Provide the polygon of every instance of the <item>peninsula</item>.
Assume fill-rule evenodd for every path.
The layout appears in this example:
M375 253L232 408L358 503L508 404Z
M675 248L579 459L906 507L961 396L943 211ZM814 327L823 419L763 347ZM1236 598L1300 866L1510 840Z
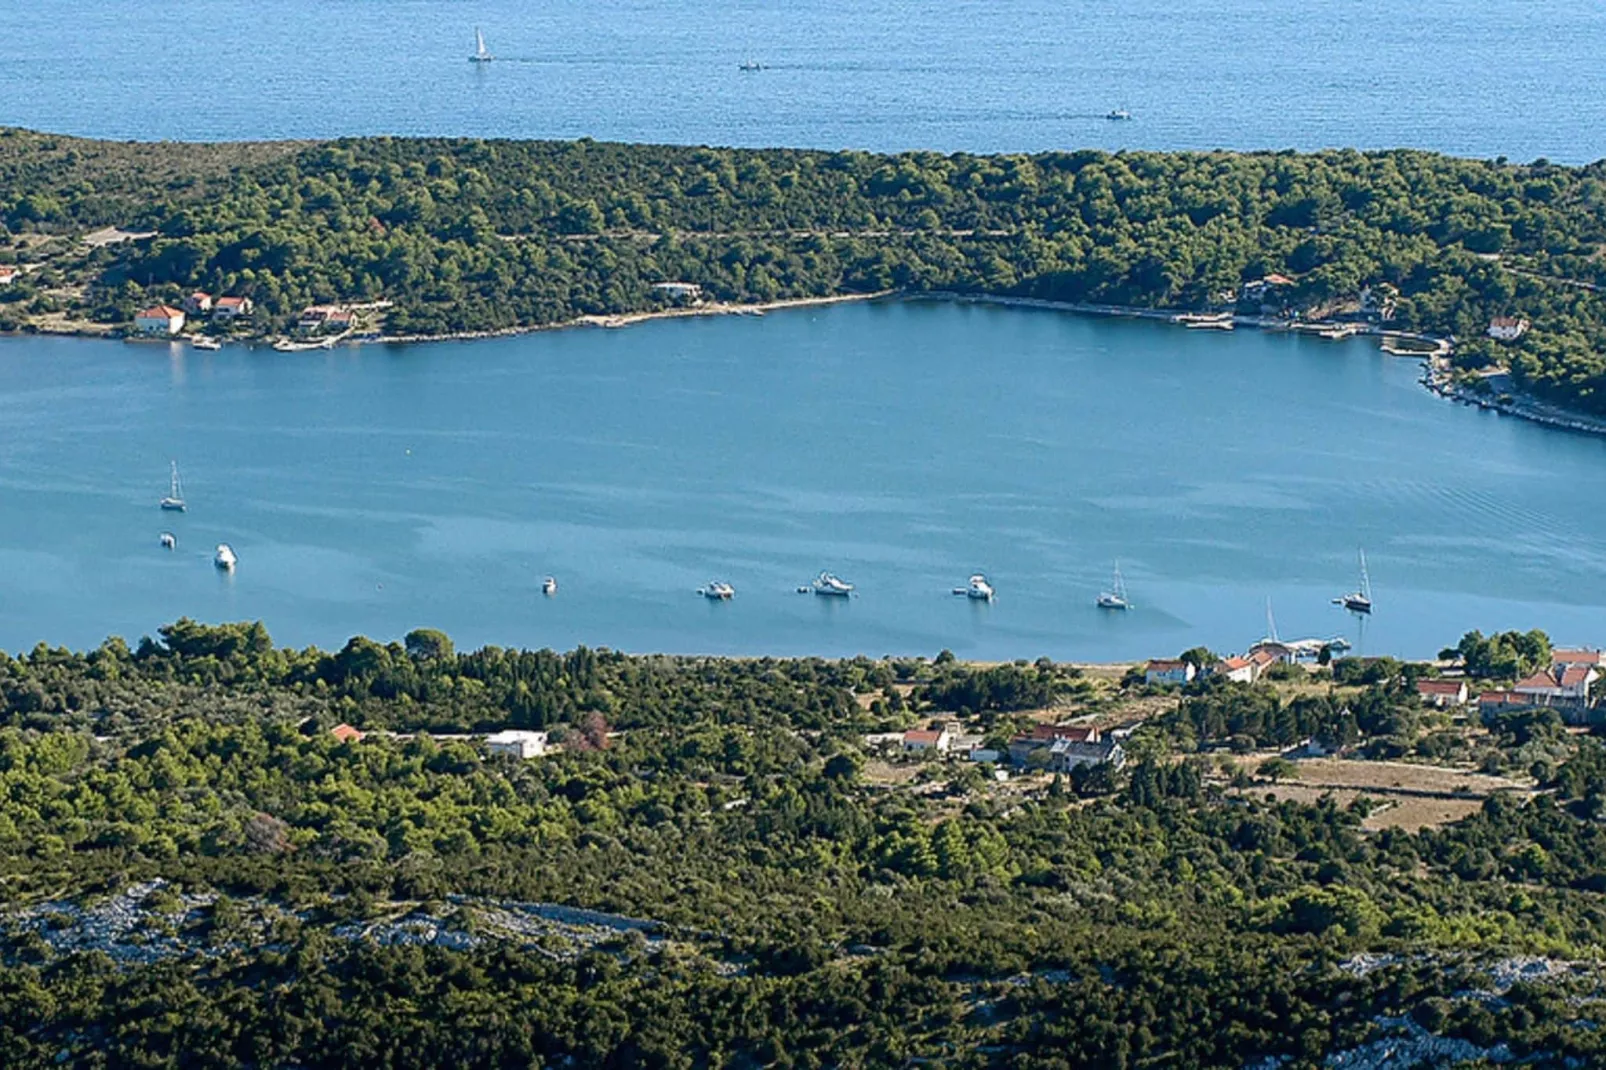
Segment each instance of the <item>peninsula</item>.
M287 348L330 344L331 339L480 335L584 321L623 322L646 315L889 292L970 296L1255 317L1421 335L1455 342L1438 370L1443 388L1598 419L1606 410L1606 167L1466 160L1417 151L1151 153L1086 151L991 156L728 149L594 143L370 138L325 142L199 144L102 142L13 130L0 131L0 329L276 339Z

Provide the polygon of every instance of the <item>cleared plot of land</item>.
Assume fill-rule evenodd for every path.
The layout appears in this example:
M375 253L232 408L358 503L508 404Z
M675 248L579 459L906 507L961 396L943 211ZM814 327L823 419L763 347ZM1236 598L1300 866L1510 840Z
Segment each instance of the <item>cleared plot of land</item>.
M1490 794L1501 791L1532 795L1533 787L1529 783L1470 770L1396 762L1322 758L1297 761L1298 778L1275 785L1258 784L1241 792L1253 796L1273 795L1280 799L1311 803L1327 795L1346 806L1363 795L1384 804L1364 821L1366 829L1399 828L1411 831L1454 822L1475 813ZM1242 759L1243 767L1251 770L1273 752L1269 752Z

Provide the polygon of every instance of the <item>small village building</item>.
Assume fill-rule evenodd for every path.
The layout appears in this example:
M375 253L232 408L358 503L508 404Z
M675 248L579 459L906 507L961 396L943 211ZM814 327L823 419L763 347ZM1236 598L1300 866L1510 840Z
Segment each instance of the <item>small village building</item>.
M1530 325L1528 320L1514 317L1492 317L1486 332L1490 338L1504 342L1511 342L1520 339L1528 330Z
M546 753L548 742L548 734L542 731L507 729L488 736L485 741L488 752L493 756L506 756L521 760L542 756Z
M185 322L185 314L182 310L165 305L160 305L136 312L134 319L135 330L141 334L155 336L168 336L176 334L183 329Z
M1258 680L1277 664L1285 662L1285 657L1279 650L1266 646L1261 646L1249 652L1247 658L1251 666L1251 681Z
M1266 305L1277 305L1282 303L1282 295L1278 292L1296 286L1296 281L1284 275L1274 273L1244 284L1240 291L1240 299L1243 303Z
M911 730L904 733L902 740L903 752L913 754L932 752L946 755L952 748L952 736L947 726L933 730L927 729Z
M1151 660L1146 664L1144 676L1146 685L1183 685L1193 681L1197 669L1192 662L1177 660Z
M653 284L653 291L661 296L674 301L693 302L701 299L702 291L700 285L684 282L661 282Z
M330 735L339 743L359 743L365 738L365 733L347 723L340 723L330 730Z
M1253 645L1248 653L1251 660L1258 659L1268 667L1279 662L1292 665L1298 663L1299 655L1296 649L1275 639L1265 639Z
M330 306L315 305L304 308L298 319L296 325L297 329L306 332L314 332L322 329L330 314L335 310Z
M1252 683L1257 677L1256 667L1247 657L1233 656L1222 660L1212 667L1212 675L1219 675L1230 681L1245 683Z
M1422 702L1441 709L1462 706L1468 702L1469 692L1465 679L1433 679L1417 681L1416 690Z
M250 297L234 296L217 297L213 304L212 313L212 319L223 321L250 317L255 309Z
M1479 713L1483 716L1499 713L1532 709L1537 705L1531 697L1509 690L1492 690L1480 694L1477 699Z
M1110 764L1119 770L1125 763L1124 747L1115 741L1083 742L1063 739L1055 741L1050 747L1048 768L1056 772L1069 773L1078 767Z
M182 303L185 312L191 315L210 313L213 308L214 301L213 296L202 291L195 291L186 297Z
M1586 666L1606 670L1606 651L1584 648L1575 649L1557 649L1552 651L1551 660L1552 666Z
M967 756L969 761L979 763L997 763L1004 757L1004 753L996 749L977 746L970 749Z
M22 274L21 269L14 265L0 265L0 286L10 285Z

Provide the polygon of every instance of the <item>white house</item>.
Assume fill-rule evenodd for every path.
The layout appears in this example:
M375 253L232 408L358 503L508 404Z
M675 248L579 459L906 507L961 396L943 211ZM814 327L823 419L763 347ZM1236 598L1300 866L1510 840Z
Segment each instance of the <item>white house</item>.
M1212 674L1222 676L1230 681L1246 683L1252 683L1257 677L1257 666L1247 658L1234 656L1225 659L1215 664L1212 669Z
M1488 336L1496 340L1505 342L1516 341L1526 333L1530 325L1528 320L1514 317L1494 317L1490 322L1487 331Z
M1193 663L1180 660L1150 660L1145 667L1145 684L1181 685L1192 681L1197 671Z
M520 759L528 759L544 755L547 749L548 733L540 731L507 729L487 737L486 742L487 749L491 755L504 755Z
M911 730L904 733L902 743L905 753L923 753L929 751L946 754L952 747L952 737L947 725L935 730Z
M696 284L681 282L661 282L653 284L653 290L660 295L676 301L695 301L701 297L701 287Z
M250 297L236 296L224 296L216 299L212 309L212 318L219 321L252 316L254 307Z
M1419 680L1416 685L1417 692L1422 702L1440 708L1446 708L1466 705L1469 700L1469 690L1465 679L1451 678L1447 679L1437 679Z
M135 330L139 333L149 335L175 335L184 328L186 314L181 310L165 305L160 305L137 312L134 318Z
M1124 747L1116 741L1090 742L1080 742L1068 739L1058 739L1050 747L1048 768L1053 771L1068 773L1080 766L1110 764L1119 770L1125 763Z

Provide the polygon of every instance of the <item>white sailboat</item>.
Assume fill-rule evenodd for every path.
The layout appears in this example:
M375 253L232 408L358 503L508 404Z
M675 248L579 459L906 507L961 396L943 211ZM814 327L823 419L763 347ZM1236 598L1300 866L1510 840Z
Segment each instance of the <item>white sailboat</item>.
M1353 612L1364 614L1371 614L1373 607L1368 572L1363 548L1359 553L1360 585L1358 590L1333 599L1333 603Z
M186 504L184 499L179 475L175 460L171 465L169 495L160 500L160 506L161 510L182 512L186 511Z
M487 63L494 60L494 55L488 51L481 29L475 27L476 51L469 58L469 62L480 63Z
M1102 609L1121 610L1128 610L1132 608L1128 598L1120 568L1117 560L1114 567L1111 590L1100 593L1096 601L1097 606Z

